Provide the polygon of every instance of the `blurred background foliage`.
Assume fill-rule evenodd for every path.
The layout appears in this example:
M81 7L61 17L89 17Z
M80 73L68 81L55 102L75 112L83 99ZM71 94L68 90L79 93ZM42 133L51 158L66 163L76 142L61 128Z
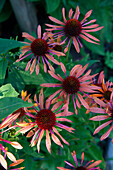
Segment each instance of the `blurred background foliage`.
M97 19L96 23L104 27L102 30L91 34L97 37L100 41L100 46L83 41L83 48L81 49L79 54L75 51L72 44L67 67L67 74L74 65L79 63L84 66L88 62L93 74L98 73L104 70L106 80L113 81L113 14L113 0L91 0L87 1L81 0L19 0L24 2L19 10L21 10L21 8L25 8L26 4L30 3L34 6L35 12L37 19L37 23L41 25L44 31L45 27L45 23L51 23L47 16L51 16L63 21L62 14L62 8L65 7L66 11L66 18L68 18L68 12L71 8L75 11L78 4L80 8L80 21L88 11L92 9L93 11L89 19ZM20 53L20 49L22 45L19 41L23 40L21 35L23 31L26 31L26 25L24 25L26 20L22 21L23 23L23 27L20 27L20 22L17 17L12 6L13 0L0 0L0 68L0 108L2 108L0 112L1 115L0 120L4 119L3 118L5 112L7 116L11 112L17 110L19 106L24 107L27 105L24 102L18 105L18 100L17 96L21 93L22 90L27 90L31 95L32 99L35 93L39 94L40 90L40 84L47 82L56 82L53 78L47 74L44 73L41 68L40 73L37 77L35 71L31 76L29 72L25 72L25 67L27 63L27 59L21 62L17 63L15 62L18 57ZM103 160L100 167L103 169L105 169L104 155L107 148L106 145L107 140L100 142L100 137L107 129L103 130L97 135L93 136L94 129L101 124L98 122L89 121L90 116L91 118L93 113L85 114L86 110L82 107L78 114L70 117L73 122L72 127L76 129L73 134L61 132L61 135L71 144L68 146L64 145L63 149L58 147L56 144L52 143L52 154L50 155L47 151L44 138L41 143L41 151L38 155L36 147L31 148L29 145L29 139L28 142L24 135L15 136L9 131L4 138L12 140L15 139L21 143L24 149L20 151L14 151L14 148L8 146L9 150L15 153L16 158L23 158L26 160L22 163L26 170L56 170L56 166L65 166L64 160L67 160L74 164L71 154L72 151L75 150L79 159L81 159L81 152L85 152L85 160ZM50 94L50 90L44 87L44 94L47 98ZM37 33L33 29L27 31L33 35ZM5 106L6 102L9 108L9 112L6 113ZM72 105L72 101L69 107L70 111L74 112ZM65 57L60 57L59 61L65 62ZM61 72L60 68L55 66L57 73ZM11 108L14 101L16 101L15 108ZM51 88L51 94L56 91L54 88ZM13 99L9 101L9 97ZM24 19L24 12L23 14L22 14ZM113 137L112 133L110 137Z

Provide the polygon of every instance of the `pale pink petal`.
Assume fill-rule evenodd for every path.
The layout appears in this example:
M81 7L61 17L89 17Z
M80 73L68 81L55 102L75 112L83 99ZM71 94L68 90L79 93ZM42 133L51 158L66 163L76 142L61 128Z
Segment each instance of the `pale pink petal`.
M75 37L73 37L73 43L77 52L79 53L80 51L78 43Z
M60 64L56 59L51 57L49 54L45 54L47 58L53 62L54 63L58 65L60 65Z
M100 40L93 36L89 34L82 30L82 33L86 35L88 37L96 41L100 41Z
M87 167L87 169L91 169L98 165L103 161L101 160L97 160L99 161L96 161Z
M57 167L57 169L62 170L69 170L69 169L61 167Z
M69 144L59 133L55 127L53 127L53 131L60 137L65 144L69 145Z
M25 70L26 72L29 68L31 63L31 59L27 64Z
M22 149L23 147L17 142L11 142L11 144L14 148L18 149Z
M35 39L35 38L27 33L23 32L22 35L22 37L24 37L33 42Z
M54 72L50 71L48 71L51 76L56 79L62 82L60 78L56 75L55 74Z
M52 137L52 139L55 143L63 148L63 146L60 141L55 135L54 133L51 133Z
M41 26L39 25L37 29L37 34L39 39L41 39Z
M66 69L63 63L62 62L60 63L62 71L65 73L66 73Z
M92 11L93 10L91 10L87 12L84 18L81 22L81 25L86 19L87 18L91 15Z
M73 17L74 19L78 19L79 17L80 12L79 11L79 6L77 6L76 11Z
M77 71L76 76L76 78L80 77L84 72L86 69L88 65L87 63L83 68L79 67L81 68Z
M65 163L74 168L76 167L74 166L70 163L66 161L64 161Z
M36 67L36 73L38 76L39 72L39 64L37 64Z
M92 107L89 109L91 112L98 113L103 113L104 115L105 111L105 110L101 108L96 107Z
M109 116L105 115L97 115L99 116L94 116L94 117L89 119L89 120L98 121L104 120L109 118Z
M87 109L89 109L89 105L87 103L79 93L77 94L79 99L80 100L82 105Z
M63 103L63 101L59 101L55 104L54 104L51 110L52 111L53 111L59 108Z
M71 122L72 124L72 121L66 118L56 118L56 120L61 121Z
M14 155L10 152L6 152L7 156L11 161L16 162L16 159Z
M42 129L39 137L37 145L38 152L39 154L40 148L40 143L42 138L44 134L44 129Z
M63 89L60 89L54 93L47 99L45 104L45 108L48 109L49 106L52 99L59 93L61 93L59 92Z
M99 43L97 43L91 40L87 37L81 34L78 35L87 41L91 43L98 44L99 46Z
M15 133L16 134L18 134L20 132L21 133L25 133L31 129L33 126L34 128L34 124L30 125L26 127L22 128Z
M69 19L71 19L73 13L72 8L71 8L69 12Z
M111 120L109 121L104 123L97 128L95 130L93 134L96 134L97 133L102 129L108 125L113 121Z
M97 24L92 24L94 25L86 26L85 27L83 26L81 27L84 29L94 28L100 26Z
M85 26L83 25L88 25L88 24L96 22L96 19L92 19L94 20L90 20L90 21L81 25Z
M7 163L3 156L0 154L0 162L2 166L6 169L7 169Z
M45 84L41 84L40 86L45 87L61 87L63 85L61 84L49 83L43 83Z
M56 28L61 28L61 29L65 27L61 26L53 25L49 24L45 24L46 26ZM51 41L51 40L50 39L50 41Z
M112 130L113 129L113 125L112 125L107 132L102 135L100 139L101 141L107 138Z
M47 149L51 155L51 142L48 130L46 130L46 145Z
M82 68L83 67L79 64L77 65L76 65L72 68L70 72L70 76L74 76L76 71L77 71L78 68Z
M87 32L95 32L100 30L105 26L102 26L94 29L88 30L84 30Z
M43 102L44 98L43 93L43 89L42 87L39 95L39 98L40 108L43 109Z
M36 62L36 58L35 58L32 63L31 67L30 68L30 74L32 74L34 70Z
M65 25L64 23L60 21L53 17L49 16L49 19L54 22L58 24Z
M81 166L82 166L84 158L84 151L81 156Z
M56 55L60 56L64 56L66 55L62 52L53 50L52 48L51 51L52 52Z
M19 59L27 52L32 48L28 47L26 49L22 49L21 52L22 54L19 55Z
M65 17L65 8L62 8L63 19L66 24L67 21Z
M103 107L107 107L105 106L108 105L101 100L96 97L93 97L94 101L98 104Z

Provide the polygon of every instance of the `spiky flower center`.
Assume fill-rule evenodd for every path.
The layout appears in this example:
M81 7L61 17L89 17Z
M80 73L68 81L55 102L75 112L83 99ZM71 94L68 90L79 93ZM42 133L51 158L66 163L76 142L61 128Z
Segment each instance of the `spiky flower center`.
M47 109L43 109L41 110L40 110L36 116L36 123L40 129L42 129L47 130L45 129L51 130L52 128L53 127L54 127L56 120L55 112L54 114L51 110Z
M67 21L64 28L64 31L67 36L75 36L75 37L79 35L81 33L82 27L81 23L77 20L75 19L71 19Z
M52 48L56 51L62 52L62 46L60 45L56 45Z
M77 92L79 90L80 84L79 80L75 77L74 76L70 76L66 78L64 79L66 80L64 80L62 85L64 90L66 90L64 91L70 94L73 94Z
M36 56L41 56L45 55L45 54L48 50L48 45L46 41L42 39L35 39L31 44L31 50L34 54Z
M104 98L109 101L110 100L111 92L112 91L107 90L104 94Z
M87 170L85 167L81 166L79 167L77 167L76 170Z

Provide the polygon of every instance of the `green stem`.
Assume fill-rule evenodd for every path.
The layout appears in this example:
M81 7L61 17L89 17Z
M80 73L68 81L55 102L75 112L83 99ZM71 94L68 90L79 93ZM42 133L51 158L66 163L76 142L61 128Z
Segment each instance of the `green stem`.
M66 63L67 65L69 55L72 42L72 36L70 42L68 49L66 57Z

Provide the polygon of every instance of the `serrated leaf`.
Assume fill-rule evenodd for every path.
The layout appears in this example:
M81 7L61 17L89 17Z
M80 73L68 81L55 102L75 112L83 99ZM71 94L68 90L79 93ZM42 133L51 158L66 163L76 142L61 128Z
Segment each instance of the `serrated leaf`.
M26 107L33 106L33 104L26 102L19 98L13 97L7 97L0 99L0 120L1 120L18 109L22 107Z
M16 97L20 94L16 92L14 88L13 88L11 84L7 84L0 87L0 99L4 97Z

